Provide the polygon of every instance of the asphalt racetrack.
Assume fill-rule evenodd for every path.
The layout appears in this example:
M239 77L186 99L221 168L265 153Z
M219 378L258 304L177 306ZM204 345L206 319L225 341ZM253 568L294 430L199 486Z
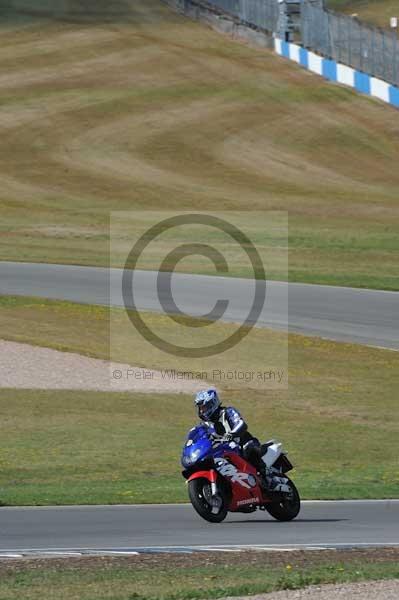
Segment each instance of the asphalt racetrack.
M309 501L303 503L301 513L295 521L283 524L274 520L267 513L258 511L252 514L230 514L222 524L211 524L204 521L195 513L191 505L155 505L76 507L11 508L0 508L0 556L6 552L66 550L121 551L153 551L157 549L177 551L191 548L204 549L244 547L260 547L282 549L325 547L332 548L383 545L399 545L399 500L361 501Z
M395 292L267 281L266 299L255 325L283 329L287 329L287 314L289 331L339 341L344 341L399 350L399 293ZM122 287L122 270L90 267L0 262L0 295L14 295L35 296L93 304L123 306ZM180 310L193 316L204 315L212 309L218 299L227 299L229 303L222 320L241 323L247 318L254 296L254 281L245 279L179 274L173 274L172 279L173 299ZM136 271L132 282L136 307L143 310L174 313L175 308L165 293L161 307L160 296L157 292L157 273L149 271Z

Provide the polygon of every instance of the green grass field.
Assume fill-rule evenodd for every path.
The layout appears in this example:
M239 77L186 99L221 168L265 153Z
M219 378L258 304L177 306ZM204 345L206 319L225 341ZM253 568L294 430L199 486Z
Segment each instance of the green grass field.
M180 474L179 456L185 435L196 419L191 396L185 395L39 391L2 389L0 400L0 501L6 504L119 503L185 501L187 497L184 481ZM289 389L251 389L244 384L220 385L225 403L237 405L243 412L255 434L264 439L273 436L283 440L296 466L295 478L305 498L356 498L397 497L399 493L399 473L397 461L399 421L397 393L399 383L398 354L393 352L290 335L289 340ZM104 357L108 357L107 312L103 308L21 298L3 300L0 313L0 337ZM167 362L160 364L147 344L137 335L128 346L121 346L116 350L119 360L146 366L167 367ZM257 328L251 343L253 353L245 358L254 369L262 364L261 346L266 350L271 333ZM241 354L232 352L224 358L230 369L242 364ZM122 311L117 311L116 320L123 329L127 325ZM165 317L152 315L153 322L166 329ZM220 325L228 331L232 325Z
M327 0L327 5L335 10L344 12L351 15L356 14L360 19L384 28L389 28L390 21L390 17L399 17L399 9L397 0Z
M175 14L157 0L128 0L122 3L97 3L97 14L88 0L69 2L67 13L63 13L61 0L15 0L12 5L25 9L17 14L2 4L0 64L0 172L2 183L0 194L0 259L9 260L108 265L108 219L110 211L143 209L256 210L289 210L289 278L294 281L399 289L398 265L399 253L397 205L399 142L393 123L396 114L393 109L327 82L261 49L252 49ZM51 13L59 19L44 19Z
M266 278L286 281L288 274L288 249L289 223L287 213L280 211L221 211L215 210L202 213L204 223L188 224L173 227L152 239L141 253L135 268L159 270L163 259L180 247L196 242L208 245L217 250L226 261L227 269L220 259L216 261L216 265L208 258L195 253L188 255L178 251L179 262L171 264L170 259L165 262L163 270L202 274L239 277L254 277L254 268L247 253L247 244L243 237L248 237L259 256L264 267ZM110 266L117 267L126 263L134 243L159 223L176 216L189 217L189 213L178 213L160 210L158 211L142 211L113 213L111 220ZM218 219L228 228L234 227L239 239L234 239L231 235L212 226L207 219Z
M0 596L1 600L38 600L44 597L49 600L62 600L66 598L84 600L100 599L117 600L177 600L212 599L234 595L245 595L287 589L299 589L311 584L336 583L393 579L399 577L399 570L396 554L388 554L371 564L366 559L375 559L376 553L364 556L356 551L353 556L342 552L337 555L307 552L306 557L297 552L283 555L276 553L249 552L239 555L239 561L236 554L191 555L169 556L161 555L126 558L103 559L28 561L0 565Z

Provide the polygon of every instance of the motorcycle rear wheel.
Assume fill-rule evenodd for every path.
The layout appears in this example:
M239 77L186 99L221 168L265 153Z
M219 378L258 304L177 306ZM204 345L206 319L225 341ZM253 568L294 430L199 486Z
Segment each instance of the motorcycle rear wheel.
M288 480L290 485L292 489L292 494L286 497L283 501L278 502L274 502L264 505L266 509L273 518L280 521L290 521L296 518L299 514L301 505L299 493L294 483L290 480Z
M200 478L189 481L188 486L189 497L193 507L201 517L209 522L216 523L222 522L225 518L228 512L224 498L222 496L222 505L217 513L212 513L212 507L206 499L204 491L204 486L209 486L208 496L210 496L210 484L208 480L204 478Z

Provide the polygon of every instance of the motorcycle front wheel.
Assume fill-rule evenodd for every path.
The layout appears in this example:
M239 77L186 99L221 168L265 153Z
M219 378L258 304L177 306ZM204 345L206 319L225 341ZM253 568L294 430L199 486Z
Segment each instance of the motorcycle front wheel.
M209 522L216 523L222 522L225 518L228 512L224 498L221 498L222 502L217 512L213 512L213 508L209 501L211 498L211 489L210 482L204 478L200 478L189 481L188 486L189 497L193 507L200 516Z
M295 519L299 513L301 505L299 493L296 487L292 481L288 479L289 484L292 489L292 493L288 495L282 500L278 502L274 502L264 505L266 509L273 518L280 521L289 521Z

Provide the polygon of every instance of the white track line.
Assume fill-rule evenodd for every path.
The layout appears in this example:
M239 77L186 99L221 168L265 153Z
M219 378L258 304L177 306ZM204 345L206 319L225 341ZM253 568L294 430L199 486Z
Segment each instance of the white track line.
M93 548L85 547L63 548L40 548L8 549L0 550L0 557L9 556L13 555L17 556L36 553L42 555L81 555L82 553L103 554L123 554L136 555L146 551L191 551L233 551L248 550L293 551L298 549L321 550L350 547L399 547L399 542L371 542L345 542L339 543L335 542L287 544L238 544L214 545L181 545L159 546L126 547L112 548Z

